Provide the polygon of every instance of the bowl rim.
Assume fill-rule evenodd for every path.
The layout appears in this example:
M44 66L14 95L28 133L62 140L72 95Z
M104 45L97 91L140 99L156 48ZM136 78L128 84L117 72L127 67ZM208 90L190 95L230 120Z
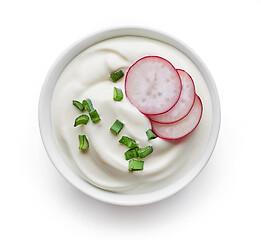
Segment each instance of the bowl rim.
M218 137L221 120L221 113L219 97L217 89L214 80L205 64L197 54L188 46L180 40L172 36L157 30L147 28L135 27L119 27L111 28L88 35L75 42L61 53L52 65L44 81L39 99L38 114L39 128L43 143L47 153L51 161L55 167L65 179L82 192L98 200L116 205L131 206L143 205L153 203L164 199L178 192L190 183L203 169L208 162L214 150ZM212 127L208 143L205 150L199 159L198 163L179 180L172 183L161 189L151 192L136 194L125 194L109 192L98 188L90 184L70 169L68 165L63 160L56 145L54 133L52 129L51 118L51 113L50 109L53 91L59 76L64 69L72 59L85 49L99 42L112 38L122 36L137 36L149 38L164 42L176 48L185 54L195 65L199 70L205 80L209 90L212 102Z

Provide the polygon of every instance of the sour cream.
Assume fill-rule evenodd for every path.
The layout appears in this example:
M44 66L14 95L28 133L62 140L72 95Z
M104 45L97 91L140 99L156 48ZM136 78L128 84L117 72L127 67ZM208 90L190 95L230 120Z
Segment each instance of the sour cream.
M58 80L53 94L51 108L52 126L60 152L67 163L74 167L75 171L89 183L99 188L110 191L126 193L133 192L137 193L150 191L164 186L170 181L177 180L185 174L197 161L207 143L211 128L212 117L211 100L208 89L200 72L190 59L176 48L162 42L147 38L127 36L114 38L95 44L82 52L67 65ZM113 101L113 87L121 88L124 92L124 78L115 83L110 80L109 75L113 71L121 69L126 73L127 69L138 59L149 55L156 55L167 59L177 68L183 69L189 73L194 80L197 94L201 97L203 104L203 115L200 123L195 131L185 138L174 143L158 138L148 141L146 131L151 128L148 118L139 112L128 100L125 96L123 100L119 102ZM136 140L140 147L153 146L154 152L144 159L144 170L139 172L128 172L128 163L125 159L124 152L128 150L126 146L118 142L122 135L128 136ZM71 104L73 99L81 101L87 98L91 99L102 120L95 124L90 121L86 126L73 127L75 118L83 113ZM78 146L78 135L87 135L90 145L88 151L79 151ZM109 129L117 118L126 125L116 137Z

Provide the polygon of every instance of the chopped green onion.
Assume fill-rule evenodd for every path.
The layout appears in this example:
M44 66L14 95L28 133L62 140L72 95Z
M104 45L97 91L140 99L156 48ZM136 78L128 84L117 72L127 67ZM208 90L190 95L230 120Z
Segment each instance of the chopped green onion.
M127 151L124 153L126 161L127 160L134 158L137 158L138 156L137 149L139 148L135 148L131 149Z
M89 147L89 143L85 135L80 135L78 136L79 140L79 149L84 150L88 149Z
M96 109L95 109L91 111L90 110L89 114L91 118L92 122L95 122L93 123L100 121L101 119Z
M122 138L118 141L121 143L125 145L129 148L131 149L137 147L138 145L135 140L132 139L126 136L122 136Z
M136 171L143 170L144 162L145 161L135 160L136 159L131 159L129 162L129 171Z
M144 148L139 148L137 151L138 155L140 158L144 158L153 152L153 150L152 146L148 146Z
M90 99L86 99L88 100L83 100L82 104L84 108L85 107L86 108L88 112L90 112L94 110L92 102Z
M75 119L74 127L75 127L82 124L85 125L88 123L89 119L89 118L86 114L82 114L84 115L81 115Z
M114 92L113 97L114 101L121 101L123 98L123 94L121 89L114 87Z
M81 111L85 110L84 109L84 108L83 104L78 101L74 100L73 101L73 105L79 109Z
M148 140L154 139L157 138L157 137L151 129L148 129L146 132L146 134L148 138Z
M110 74L110 78L111 78L113 82L115 82L122 78L124 75L123 71L121 70L118 71Z
M117 119L111 127L110 129L113 133L117 135L121 130L123 128L124 124L120 121Z

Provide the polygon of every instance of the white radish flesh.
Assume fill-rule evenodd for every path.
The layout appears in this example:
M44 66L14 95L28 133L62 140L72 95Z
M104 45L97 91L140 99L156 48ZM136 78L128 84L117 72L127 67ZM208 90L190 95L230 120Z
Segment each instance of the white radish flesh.
M188 73L183 70L177 69L178 73L181 79L182 84L182 88L181 95L176 105L167 112L159 115L155 115L149 116L150 120L155 122L162 123L173 123L178 121L185 117L188 114L192 107L194 103L196 94L195 93L195 88L194 83L191 77Z
M166 112L170 109L176 104L179 99L181 92L182 87L180 78L176 70L172 64L165 59L157 56L149 56L140 59L131 66L128 71L126 75L125 86L126 95L130 101L138 110L144 114L148 115L152 115L159 114Z
M153 122L151 120L152 130L158 137L159 137L163 139L170 140L176 140L184 137L191 133L198 125L200 121L202 115L203 109L202 103L199 97L196 94L196 98L193 106L191 110L187 116L181 120L177 122L169 124L165 124Z

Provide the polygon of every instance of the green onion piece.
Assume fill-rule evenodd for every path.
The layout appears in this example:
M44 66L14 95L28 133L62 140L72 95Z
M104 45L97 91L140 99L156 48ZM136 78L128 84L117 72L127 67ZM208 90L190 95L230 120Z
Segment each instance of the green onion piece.
M116 135L118 135L119 131L120 132L124 125L122 122L117 119L111 127L110 130Z
M95 109L91 111L90 110L89 114L91 118L92 122L95 122L93 123L100 121L101 119L96 109Z
M78 136L79 140L79 149L84 150L88 149L89 147L89 143L85 135L80 135Z
M92 102L90 99L86 99L88 100L83 100L82 104L84 108L85 107L86 108L88 112L90 112L94 110Z
M129 162L129 171L138 171L143 170L144 162L144 161L137 160L133 159L132 158Z
M134 158L137 158L138 157L138 153L137 152L138 148L134 148L132 149L131 149L127 151L124 153L126 161L127 160Z
M151 129L148 129L146 132L146 134L148 138L148 140L154 139L157 138L157 137Z
M81 111L85 110L84 109L84 108L83 104L78 101L74 100L73 101L73 105L79 109Z
M111 78L113 82L115 82L122 78L124 75L123 71L121 70L118 71L110 74L110 78Z
M144 158L153 152L153 150L152 146L148 146L144 148L139 148L137 151L138 155L140 158Z
M126 136L122 136L122 138L118 141L121 143L125 145L129 148L132 149L138 146L138 145L135 140L132 139Z
M114 92L113 97L114 101L121 101L123 98L123 93L121 89L114 87Z
M89 118L86 114L82 114L84 115L81 115L75 119L74 127L75 127L82 124L85 125L88 123L89 119Z

